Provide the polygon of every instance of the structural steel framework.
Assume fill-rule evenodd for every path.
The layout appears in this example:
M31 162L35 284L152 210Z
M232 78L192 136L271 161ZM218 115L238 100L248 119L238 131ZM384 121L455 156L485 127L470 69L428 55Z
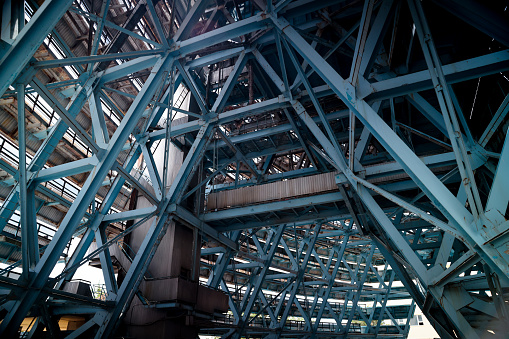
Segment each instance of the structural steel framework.
M507 135L509 103L509 23L506 4L473 1L409 0L254 0L250 1L82 0L4 1L2 9L0 59L2 205L0 209L1 255L7 265L0 272L0 336L15 337L23 321L32 320L26 338L40 335L111 338L120 326L133 298L143 299L137 288L150 275L147 268L170 223L175 220L197 230L203 236L200 276L205 284L228 294L230 312L205 318L199 332L228 338L255 337L407 337L415 306L422 310L442 338L504 337L509 331L509 149ZM77 269L99 255L105 283L103 298L88 297L65 290ZM140 247L132 251L123 279L117 281L110 253L130 233L147 220L151 225ZM171 146L186 154L175 179L167 182ZM58 321L64 315L82 315L86 321L74 331L60 332ZM159 172L153 154L155 147L165 148L164 170ZM144 196L152 207L136 208L135 196ZM56 275L51 272L63 257L66 269ZM188 109L180 106L187 95L192 99ZM331 185L318 190L320 177Z

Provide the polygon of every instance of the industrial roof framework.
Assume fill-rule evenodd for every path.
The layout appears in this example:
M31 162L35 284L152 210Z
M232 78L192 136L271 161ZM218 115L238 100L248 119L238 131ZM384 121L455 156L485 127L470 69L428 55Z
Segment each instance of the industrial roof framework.
M119 326L133 298L142 298L137 290L170 222L176 220L199 231L203 237L200 274L208 285L229 295L229 319L215 315L203 323L202 332L229 337L344 337L356 335L406 337L415 305L419 306L442 338L477 338L507 334L509 321L509 204L507 117L509 109L509 24L505 4L473 1L365 0L193 1L55 0L18 2L3 1L0 50L0 167L2 171L0 221L2 258L10 265L0 271L0 335L14 337L25 318L34 318L28 337L46 331L58 336L58 319L64 315L86 315L86 322L67 336L111 337ZM106 285L104 301L63 290L77 268L99 255ZM109 250L147 219L152 223L139 249L133 254L123 280L116 280ZM177 175L171 183L156 168L153 150L163 146L168 157L170 144L187 154ZM67 266L61 274L50 278L52 270L63 256ZM414 302L400 309L390 306L390 301L408 298ZM149 200L151 207L135 208L136 193ZM191 96L192 105L187 110L180 107L184 96ZM176 112L187 117L187 122L172 124ZM81 240L72 254L68 244L76 237Z

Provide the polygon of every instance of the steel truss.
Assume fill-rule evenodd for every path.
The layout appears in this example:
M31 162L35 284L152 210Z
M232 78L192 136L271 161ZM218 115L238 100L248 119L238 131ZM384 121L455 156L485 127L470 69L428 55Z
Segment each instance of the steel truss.
M501 12L473 1L455 2L454 6L437 1L393 0L355 2L343 1L227 1L221 4L203 0L193 2L142 0L132 6L122 25L106 16L123 5L115 0L93 1L46 0L40 8L27 1L34 14L25 26L25 8L12 1L4 1L0 51L0 97L17 104L19 164L3 161L0 168L12 176L2 184L10 189L0 209L0 231L7 232L19 210L21 260L1 271L1 336L14 337L25 317L35 319L27 337L40 335L45 328L54 337L60 336L58 320L62 315L83 314L88 321L66 336L72 338L84 335L107 338L114 335L137 292L169 223L175 220L199 231L206 241L201 251L201 278L228 295L230 311L226 317L215 318L199 331L230 338L253 337L372 337L386 333L394 337L407 337L415 305L421 308L442 338L477 338L508 333L509 244L508 179L509 147L505 138L509 95L498 101L495 113L484 122L481 137L472 133L461 86L474 79L502 77L509 68L508 25ZM444 16L454 17L480 41L495 39L492 50L451 56L438 47L442 35L434 31L434 12L440 5ZM277 183L285 183L335 172L331 188L273 198L267 196L245 203L233 201L220 205L217 199ZM99 255L106 287L107 298L99 300L65 291L78 267ZM27 162L28 142L35 137L26 124L31 92L43 100L60 118L49 124L35 153ZM110 253L124 237L145 222L150 222L148 233L130 261L123 281L117 281ZM90 27L86 54L75 55L54 26L78 17ZM166 183L167 172L158 170L152 151L160 142L168 161L170 143L187 154L173 182ZM41 209L57 204L66 209L57 231L43 247L40 243ZM50 158L68 139L69 132L80 145L79 158L54 166ZM50 183L85 174L73 199L48 189ZM81 239L60 275L50 278L53 269L75 236ZM40 46L47 46L50 34L64 56L41 60L35 58ZM76 70L77 78L51 83L41 76L46 70ZM151 207L135 208L133 190L147 199ZM194 108L181 109L182 92L191 95ZM119 197L131 195L132 207L119 209ZM175 111L187 117L185 123L171 124ZM390 300L414 300L400 307L390 306ZM152 188L138 175L146 167ZM7 275L19 267L22 273L18 278ZM124 92L118 83L125 83L131 89ZM118 104L122 98L129 104L123 108ZM397 30L412 30L410 37Z

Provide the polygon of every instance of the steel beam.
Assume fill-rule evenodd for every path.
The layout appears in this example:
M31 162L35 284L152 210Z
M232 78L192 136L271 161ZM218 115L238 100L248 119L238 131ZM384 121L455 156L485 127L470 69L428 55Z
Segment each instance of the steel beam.
M2 71L0 75L0 96L2 96L8 88L16 79L21 73L36 51L61 17L62 17L73 2L72 0L53 0L44 2L40 8L35 13L31 20L23 28L16 37L12 44L0 59L0 67Z
M403 166L405 170L447 218L455 223L464 233L464 238L471 238L484 249L487 255L482 257L502 274L509 275L509 266L505 264L505 259L496 256L490 248L482 245L486 241L473 229L472 224L474 220L472 215L430 171L427 167L422 164L408 147L395 133L373 110L365 101L357 98L353 87L343 79L339 75L292 27L284 18L273 19L274 24L282 31L292 45L309 63L341 99L356 115L391 155L395 159ZM331 154L332 149L326 152Z
M121 124L113 136L97 168L95 175L89 176L78 196L66 215L53 239L36 267L34 276L30 282L31 289L27 290L17 301L5 318L0 326L0 333L12 335L38 297L41 290L65 247L70 240L88 207L107 174L115 162L118 154L136 125L139 118L157 90L162 80L173 62L172 58L166 57L158 61L141 92L127 113Z

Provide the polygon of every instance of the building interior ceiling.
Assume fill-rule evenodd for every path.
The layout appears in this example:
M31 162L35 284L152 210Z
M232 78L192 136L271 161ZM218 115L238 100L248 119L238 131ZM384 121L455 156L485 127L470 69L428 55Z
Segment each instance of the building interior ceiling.
M199 335L227 338L407 338L416 307L420 308L441 338L505 338L509 332L509 104L509 5L508 1L437 0L4 0L1 4L0 85L0 337L89 338L137 337L134 333L172 338L195 338ZM100 268L101 286L77 279L74 274L85 266ZM161 274L160 266L179 262L183 265ZM144 311L148 321L136 320L135 306ZM155 286L177 294L156 296Z

